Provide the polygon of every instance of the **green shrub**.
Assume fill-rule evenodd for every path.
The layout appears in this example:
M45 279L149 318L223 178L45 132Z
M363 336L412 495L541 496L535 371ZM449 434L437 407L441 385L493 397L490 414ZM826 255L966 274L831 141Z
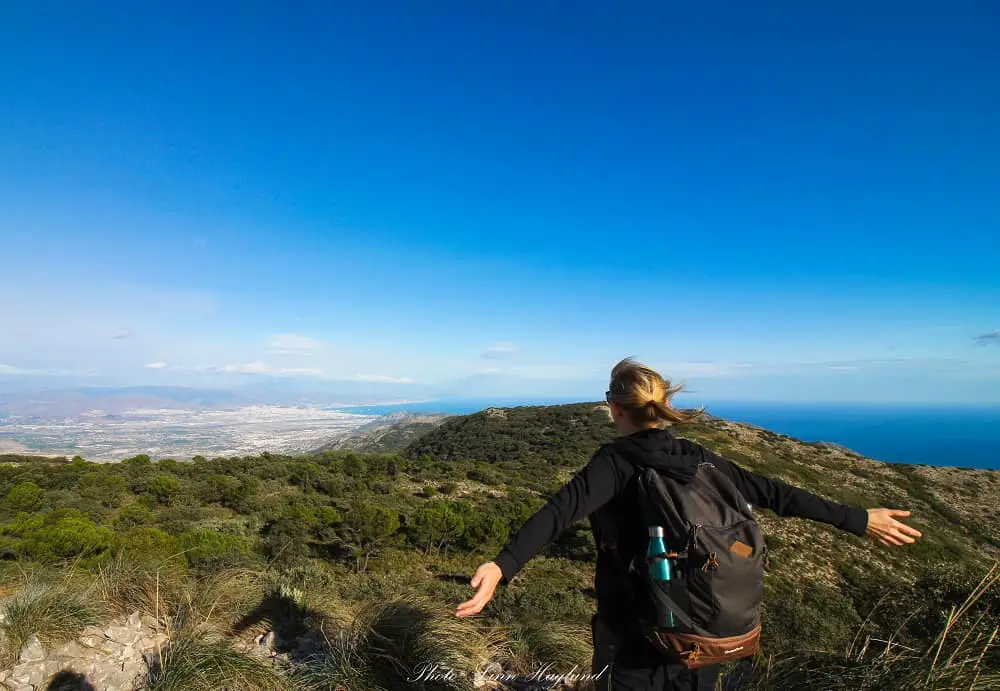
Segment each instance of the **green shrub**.
M205 529L195 529L184 532L178 536L178 542L188 561L193 567L209 569L228 565L241 563L251 551L250 543L238 536Z
M82 474L77 483L80 495L89 498L100 501L105 506L113 508L119 506L123 498L129 494L127 483L123 476L105 471L93 471Z
M397 512L382 506L366 502L355 502L350 508L345 518L344 523L357 543L364 547L373 546L385 540L396 532L400 526L399 516Z
M13 512L30 512L39 510L42 506L44 501L45 493L43 489L33 482L25 482L19 483L9 490L3 500L2 505L3 509Z
M146 482L146 491L161 504L167 504L171 503L172 499L181 492L183 488L180 481L175 477L171 475L155 475Z
M502 516L493 511L485 511L466 517L462 541L463 546L470 550L479 550L492 551L502 546L508 540L510 533L508 521Z
M355 547L354 551L359 569L365 568L368 559L376 549L387 542L396 534L400 527L399 513L394 510L367 502L354 501L341 525L341 533L348 542Z
M119 530L152 523L155 518L154 513L142 503L135 503L126 506L120 509L115 520L115 525Z
M496 594L490 615L503 623L535 621L553 622L558 621L580 624L588 621L592 613L592 602L580 591L579 576L566 568L565 561L546 558L537 558L526 566L526 574Z
M31 513L21 512L16 516L14 520L0 526L0 534L11 536L17 538L23 538L42 527L46 519L46 514L40 513Z
M222 503L226 498L236 492L241 484L239 479L227 475L219 474L212 474L202 482L198 494L199 499L208 503Z
M80 511L72 509L59 509L44 517L42 524L25 531L20 548L24 555L36 560L47 561L99 554L112 546L115 535L108 529L98 525Z
M116 536L115 546L117 551L141 555L145 558L158 560L173 557L180 559L183 563L187 562L178 538L156 528L145 526L133 528Z
M371 491L376 494L383 495L388 495L392 493L393 487L393 483L386 481L370 481L368 484Z
M821 584L807 579L800 579L794 583L775 585L767 581L762 615L764 628L768 633L768 650L773 651L785 651L804 647L830 650L844 647L850 642L861 623L861 618L853 608L851 600L843 595L839 589Z
M499 479L496 473L482 469L474 469L468 471L466 475L468 479L488 485L495 485L499 483Z
M282 517L270 522L264 526L261 532L261 548L265 557L274 562L282 564L292 564L308 557L310 553L310 526L294 519Z
M462 534L465 526L463 518L451 503L446 501L436 501L421 506L415 513L407 527L407 531L413 544L429 550L442 548L456 541Z

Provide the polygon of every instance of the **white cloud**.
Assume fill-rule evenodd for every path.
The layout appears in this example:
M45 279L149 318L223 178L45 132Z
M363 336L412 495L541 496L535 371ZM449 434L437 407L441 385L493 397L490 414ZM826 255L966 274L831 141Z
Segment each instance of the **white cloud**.
M132 338L134 334L131 330L124 328L118 330L112 337L113 340L122 340Z
M40 370L34 370L24 369L5 364L0 364L0 375L12 375L35 374L44 374L44 371Z
M256 361L247 363L226 365L222 367L222 371L227 373L246 374L270 374L275 372L276 368L260 361Z
M489 359L500 359L508 357L517 353L519 349L515 344L508 342L500 342L492 345L484 352L483 357Z
M293 368L279 367L259 361L222 365L212 365L195 368L195 371L218 373L248 375L284 376L302 376L323 377L323 371L318 368Z
M274 355L291 355L289 356L301 355L317 351L323 348L323 344L320 340L313 338L296 334L276 334L269 338L267 342L267 353Z
M168 363L160 361L161 362L155 362L149 363L144 366L147 369L151 369L155 370L164 369L168 367Z
M98 371L92 368L87 369L75 370L49 368L45 369L27 368L22 368L0 363L0 376L84 376L86 377L98 375Z
M396 377L385 375L358 374L355 378L361 381L380 383L403 384L407 384L416 383L413 379L406 377Z

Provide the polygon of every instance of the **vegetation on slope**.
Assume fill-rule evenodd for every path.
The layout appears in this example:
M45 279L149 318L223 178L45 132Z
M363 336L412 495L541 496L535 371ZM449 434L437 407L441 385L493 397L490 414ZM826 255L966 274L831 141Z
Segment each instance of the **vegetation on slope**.
M429 415L406 413L394 413L329 442L318 448L316 452L332 450L350 450L366 453L397 453L420 437L439 426L446 419L446 415Z
M568 406L511 409L449 419L395 455L328 451L295 458L277 455L153 462L141 455L116 464L19 456L0 457L0 574L5 580L0 608L22 612L25 573L34 592L79 578L72 592L96 594L86 601L98 608L63 613L67 626L51 635L63 638L90 620L138 610L172 618L188 648L213 669L239 663L214 636L251 638L268 627L321 637L323 650L282 673L312 688L336 688L336 679L356 681L350 688L391 688L405 678L414 650L394 650L379 632L414 628L423 617L428 639L451 634L450 610L469 595L468 578L612 433L605 410L593 403ZM890 640L910 650L929 650L948 623L948 613L971 593L996 553L998 472L881 464L838 449L803 443L756 428L713 420L677 430L751 469L807 487L830 498L862 506L888 505L910 508L927 538L916 546L889 551L821 525L761 515L772 553L765 608L766 654L785 661L808 651L812 665L859 664L856 641ZM522 672L547 662L586 664L592 597L592 538L582 524L571 529L526 568L463 633L480 655ZM950 629L948 640L978 641L998 624L997 588L991 586ZM188 670L158 670L151 680L167 689L203 668L193 663ZM979 672L999 669L994 648L977 662ZM295 594L296 609L274 606L276 592ZM9 647L27 634L4 622ZM392 659L390 679L378 676L376 660ZM395 609L377 609L379 602L396 602Z
M405 449L404 453L411 458L425 455L442 460L472 460L492 463L511 462L580 467L600 444L612 439L613 430L605 407L594 404L571 405L498 409L493 408L470 415L450 418L436 429L418 438Z

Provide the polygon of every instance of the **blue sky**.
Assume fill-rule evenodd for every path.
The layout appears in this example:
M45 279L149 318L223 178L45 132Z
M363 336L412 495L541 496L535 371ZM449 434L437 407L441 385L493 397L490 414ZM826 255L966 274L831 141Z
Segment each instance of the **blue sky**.
M0 378L54 382L239 386L256 380L331 388L369 386L374 395L600 396L611 364L634 354L710 399L1000 402L1000 8L993 2L724 3L702 8L660 2L600 3L436 2L248 3L235 13L231 3L7 2L0 29Z

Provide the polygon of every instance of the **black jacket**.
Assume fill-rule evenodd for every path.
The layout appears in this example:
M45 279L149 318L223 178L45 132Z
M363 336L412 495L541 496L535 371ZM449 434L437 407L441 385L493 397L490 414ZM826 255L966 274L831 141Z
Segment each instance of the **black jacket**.
M867 525L867 511L828 501L802 489L755 474L736 465L696 443L675 437L668 430L648 429L616 440L601 447L586 466L523 525L494 560L503 572L503 582L508 583L526 563L575 522L588 516L598 551L595 580L599 616L610 626L629 628L634 619L625 574L612 553L600 547L614 535L620 551L627 554L644 553L647 532L639 512L634 483L636 464L656 468L683 483L691 479L699 462L711 462L729 478L750 504L772 510L779 516L801 517L826 523L858 535L864 535Z

